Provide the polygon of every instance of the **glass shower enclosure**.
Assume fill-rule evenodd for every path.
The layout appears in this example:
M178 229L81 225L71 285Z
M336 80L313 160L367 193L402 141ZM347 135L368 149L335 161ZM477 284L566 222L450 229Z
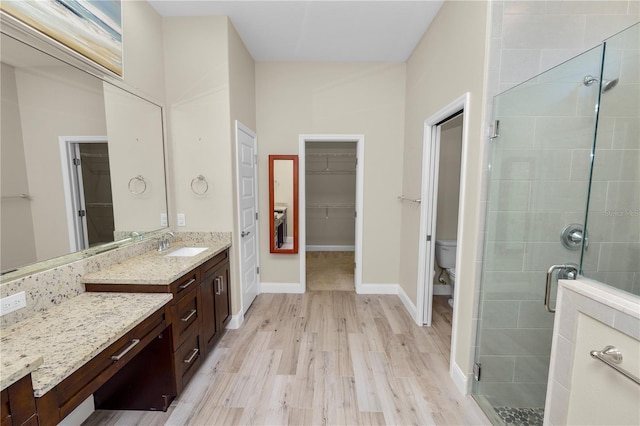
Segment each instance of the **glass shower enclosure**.
M639 130L640 110L639 23L607 40L603 44L497 96L494 103L494 119L499 122L499 136L492 138L479 317L476 342L473 395L494 424L542 424L550 359L557 278L573 278L576 272L633 293L640 295L640 138ZM551 265L567 265L555 270L547 307L545 303L546 276Z

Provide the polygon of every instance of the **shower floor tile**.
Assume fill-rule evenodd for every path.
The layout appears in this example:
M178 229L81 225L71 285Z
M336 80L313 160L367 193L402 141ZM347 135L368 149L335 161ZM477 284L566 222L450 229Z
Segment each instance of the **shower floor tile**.
M506 425L523 426L540 426L543 424L544 412L544 408L524 408L502 407L494 407L495 410Z

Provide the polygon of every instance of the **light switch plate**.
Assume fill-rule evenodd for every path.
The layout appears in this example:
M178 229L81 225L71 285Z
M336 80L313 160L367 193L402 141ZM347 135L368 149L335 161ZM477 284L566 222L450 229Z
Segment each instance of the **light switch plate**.
M185 214L181 213L178 213L177 216L177 220L178 226L182 227L186 226L186 221Z
M0 316L2 316L15 311L22 308L26 307L26 299L25 292L23 291L0 299Z
M166 213L161 213L160 216L160 226L165 227L169 226L168 225L168 218Z

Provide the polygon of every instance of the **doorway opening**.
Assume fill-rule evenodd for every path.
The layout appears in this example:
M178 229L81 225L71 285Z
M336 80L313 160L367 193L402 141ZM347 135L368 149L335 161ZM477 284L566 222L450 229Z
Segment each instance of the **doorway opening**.
M67 211L70 244L72 251L83 250L98 245L114 241L114 218L108 145L106 137L93 137L77 138L63 138L65 192Z
M355 256L356 180L357 142L307 142L305 155L306 167L306 206L307 211L306 230L306 281L307 289L316 291L331 290L355 291L354 272Z
M328 290L359 291L362 281L361 274L362 248L362 208L364 137L360 135L300 135L300 223L300 271L302 288L312 290Z
M467 163L470 93L465 93L425 120L422 168L422 183L418 259L417 305L415 321L420 325L432 326L434 307L434 297L444 296L441 300L436 298L438 309L447 314L444 318L447 330L451 335L447 336L448 348L449 372L459 389L466 389L465 379L459 372L460 368L453 361L456 354L456 342L458 307L460 288L459 272L460 242L465 240L463 222L458 219L465 210L465 178ZM436 273L436 241L441 239L438 232L448 238L450 243L455 242L453 252L449 252L449 261L454 267L448 267L443 263L444 274ZM446 139L459 140L460 147L446 146L446 152L451 148L451 153L442 154L452 158L442 165L443 173L453 176L457 174L457 179L450 177L443 177L447 187L439 188L441 149L444 145L443 140L443 132ZM450 212L439 212L438 192L448 201L443 201L440 207ZM449 293L453 296L452 306L448 305ZM450 287L446 288L440 281L440 277ZM450 286L453 274L454 285ZM454 269L447 273L445 269Z

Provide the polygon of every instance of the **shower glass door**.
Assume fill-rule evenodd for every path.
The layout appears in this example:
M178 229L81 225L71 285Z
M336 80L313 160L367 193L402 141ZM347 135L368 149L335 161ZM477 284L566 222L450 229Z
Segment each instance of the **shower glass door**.
M595 48L497 96L494 105L494 118L499 121L499 136L491 140L490 170L479 317L475 360L479 378L473 385L473 395L494 423L525 424L542 424L554 320L554 314L547 311L544 306L546 272L552 264L580 263L581 244L562 244L560 235L567 229L583 229L591 170L591 155L594 142L599 84L586 85L583 80L588 74L600 78L602 48ZM602 196L600 186L591 189L591 198ZM554 280L551 303L554 308L557 286Z

